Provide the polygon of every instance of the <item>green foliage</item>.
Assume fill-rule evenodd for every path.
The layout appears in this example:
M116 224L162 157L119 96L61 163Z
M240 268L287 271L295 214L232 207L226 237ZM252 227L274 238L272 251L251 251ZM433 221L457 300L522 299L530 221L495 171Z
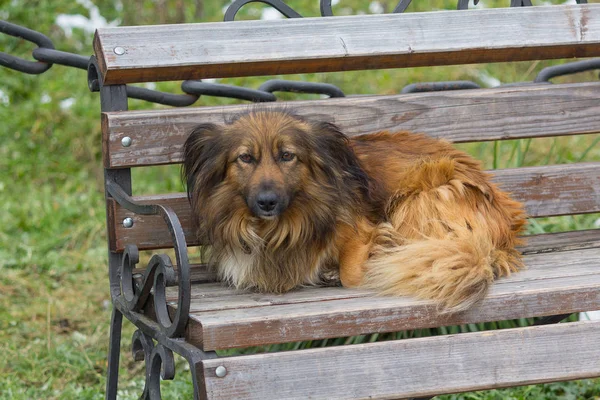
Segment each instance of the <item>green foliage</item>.
M110 310L108 290L104 204L103 196L98 95L88 91L85 72L55 65L41 76L30 76L0 67L0 213L2 220L0 231L0 354L0 399L102 399L104 391ZM535 62L318 74L303 74L286 78L336 84L348 94L397 93L407 84L420 81L473 80L485 86L486 76L496 77L503 82L530 80L549 62ZM590 136L462 145L464 149L483 161L487 168L599 160L599 136ZM92 55L91 34L77 28L68 36L55 22L59 14L90 16L89 2L60 0L0 0L0 18L38 30L48 35L60 50ZM106 19L127 25L221 20L221 2L167 0L162 1L140 0L132 1L96 0L95 4ZM440 397L446 399L591 399L600 397L600 382L590 380ZM520 326L531 323L530 319L492 323L295 343L224 352L225 354L287 350ZM170 166L133 170L134 192L157 193L181 190L178 167ZM134 327L125 323L119 399L135 399L143 389L143 365L132 361L128 348ZM543 219L531 222L530 229L532 233L591 228L598 215ZM191 398L191 382L186 363L179 358L176 380L162 384L164 399ZM35 47L27 42L0 34L0 50L31 60L30 52ZM346 0L333 7L335 15L352 14L369 10L369 1ZM413 2L407 11L416 12L455 7L455 1ZM318 2L305 0L292 0L288 3L305 16L318 16ZM227 79L222 82L256 88L268 77ZM257 5L244 8L237 19L256 18L264 7ZM197 105L232 104L232 100L202 97ZM157 83L158 90L180 93L178 82ZM130 107L135 109L159 107L132 99ZM391 11L396 2L380 1L384 11ZM589 73L566 79L593 80L595 76ZM284 95L285 99L318 98L310 95ZM502 6L509 1L481 1L488 6Z

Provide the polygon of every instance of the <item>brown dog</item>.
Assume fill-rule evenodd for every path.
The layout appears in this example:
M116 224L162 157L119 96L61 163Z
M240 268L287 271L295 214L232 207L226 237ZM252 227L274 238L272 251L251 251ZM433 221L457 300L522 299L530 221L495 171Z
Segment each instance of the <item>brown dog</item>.
M183 172L201 240L210 245L208 262L216 267L220 278L236 287L280 294L297 286L320 284L323 276L336 271L345 287L369 287L386 294L410 295L435 300L442 310L454 312L466 309L483 297L494 278L507 275L521 267L520 255L514 248L525 222L521 204L512 200L495 186L481 169L479 162L448 144L419 134L379 132L349 139L333 124L312 122L286 112L260 111L245 114L223 126L208 124L197 126L185 143Z

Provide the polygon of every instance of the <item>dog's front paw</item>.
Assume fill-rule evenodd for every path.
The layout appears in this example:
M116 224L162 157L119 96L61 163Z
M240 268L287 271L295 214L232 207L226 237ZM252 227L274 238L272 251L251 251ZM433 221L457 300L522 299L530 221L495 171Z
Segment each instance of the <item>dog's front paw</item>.
M385 222L377 225L371 241L371 249L369 253L369 257L371 257L397 247L401 245L403 241L399 234L395 229L390 223Z
M330 287L341 286L340 278L339 269L327 269L319 272L319 277L320 285L323 286Z

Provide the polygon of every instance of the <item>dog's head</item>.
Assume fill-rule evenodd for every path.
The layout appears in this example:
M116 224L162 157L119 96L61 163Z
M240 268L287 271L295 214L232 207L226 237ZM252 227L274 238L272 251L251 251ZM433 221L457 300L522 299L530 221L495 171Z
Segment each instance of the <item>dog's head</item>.
M368 188L368 181L348 143L348 139L332 124L310 122L286 112L263 111L247 113L226 125L205 124L197 126L186 141L184 149L183 176L187 183L188 194L195 210L206 206L208 196L219 196L218 201L240 205L242 199L251 216L264 220L274 220L289 211L298 202L315 202L331 201L331 194L355 190L357 185L364 189Z

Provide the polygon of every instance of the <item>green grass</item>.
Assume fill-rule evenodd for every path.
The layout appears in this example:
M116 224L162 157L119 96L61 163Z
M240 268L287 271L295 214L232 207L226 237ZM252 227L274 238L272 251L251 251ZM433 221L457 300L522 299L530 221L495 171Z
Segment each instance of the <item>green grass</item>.
M99 97L87 90L85 72L57 66L40 76L29 76L0 67L0 89L10 101L0 103L0 355L0 399L102 399L104 391L110 310L108 287L105 224L100 147ZM478 81L481 71L507 82L530 80L549 62L489 64L488 65L300 75L290 78L333 83L349 94L398 93L403 86L412 82L467 79ZM487 168L600 160L599 135L552 139L537 139L461 146L484 162ZM57 14L89 14L81 4L64 0L15 2L0 0L0 17L41 31L49 35L60 50L91 55L91 36L77 29L69 38L53 23ZM600 397L600 380L580 381L439 397L445 399L591 399ZM107 20L119 18L126 24L146 24L194 20L194 1L182 8L177 0L167 0L160 13L153 9L157 3L149 0L125 3L122 12L115 8L113 0L95 1ZM365 342L524 325L532 321L519 320L381 335L372 335L245 349L240 352L270 351ZM127 322L124 329L119 398L136 399L143 388L143 363L133 363L129 349L133 326ZM181 190L177 166L134 170L134 190L152 193ZM599 215L539 219L529 225L532 233L592 228ZM188 398L191 394L191 381L184 362L179 359L176 380L162 384L165 399ZM28 58L33 45L0 34L0 50ZM318 15L317 1L298 0L288 2L305 16ZM368 3L348 0L335 7L334 13L352 13L368 7ZM267 78L240 78L222 81L256 89ZM206 1L203 20L219 20L220 6ZM231 104L232 100L204 98L197 105ZM179 83L160 83L158 89L179 93ZM411 11L424 11L430 2L412 2ZM131 109L156 107L140 101L130 101ZM594 81L594 74L588 73L568 79ZM73 98L73 107L61 109L61 102ZM435 5L452 9L454 3L437 1ZM288 99L316 97L287 95ZM250 17L253 12L246 10L240 17ZM492 0L491 6L504 3Z

